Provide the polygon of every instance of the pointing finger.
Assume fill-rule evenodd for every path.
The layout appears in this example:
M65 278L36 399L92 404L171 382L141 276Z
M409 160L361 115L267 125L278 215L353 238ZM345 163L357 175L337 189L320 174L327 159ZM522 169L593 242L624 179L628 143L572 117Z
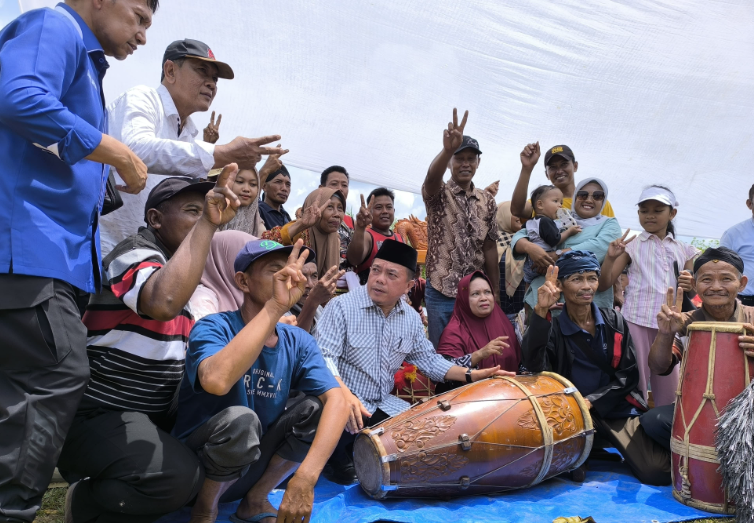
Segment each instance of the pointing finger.
M452 121L454 130L456 127L457 129L458 123L457 110L455 107L453 110L453 121Z
M629 230L628 228L621 238L621 242L625 240L630 232L630 228Z
M215 125L216 130L218 128L219 128L222 118L222 115L221 113L218 117L217 121ZM213 118L214 116L214 110L213 112Z
M299 238L295 243L291 252L288 258L287 265L293 265L297 260L299 256L301 249L303 245L303 240Z
M666 295L666 305L669 307L673 307L674 305L673 303L675 291L671 288L668 288Z
M366 203L363 194L360 194L361 206L362 208L366 208Z
M285 154L290 151L287 149L281 149L277 147L259 147L259 154L264 155L272 155L281 156Z
M249 140L253 143L257 145L262 145L267 144L273 142L280 141L281 137L280 135L268 135L262 137L256 138Z
M676 307L676 310L680 311L680 307L682 306L683 300L683 290L680 286L679 288L678 286L675 298L675 302L674 307Z

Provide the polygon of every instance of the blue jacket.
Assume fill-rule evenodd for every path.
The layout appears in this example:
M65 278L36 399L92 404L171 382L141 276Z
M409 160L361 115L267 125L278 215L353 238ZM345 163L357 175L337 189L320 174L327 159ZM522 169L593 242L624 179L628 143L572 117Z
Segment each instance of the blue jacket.
M0 196L0 273L13 273L60 279L89 292L95 292L100 285L99 235L96 228L108 173L108 167L84 159L98 146L107 127L102 88L102 79L108 66L101 45L83 20L68 6L60 3L56 9L40 9L25 13L9 24L0 33Z

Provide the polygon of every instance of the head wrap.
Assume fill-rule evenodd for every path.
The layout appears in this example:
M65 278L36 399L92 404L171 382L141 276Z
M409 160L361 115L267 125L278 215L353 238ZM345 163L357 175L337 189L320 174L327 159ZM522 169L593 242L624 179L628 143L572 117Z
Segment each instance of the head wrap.
M458 358L476 351L482 348L492 340L500 336L507 336L510 347L505 349L501 355L494 355L483 360L479 364L479 368L489 368L500 365L502 370L517 372L521 358L521 350L512 324L498 304L493 299L494 307L492 313L485 318L476 317L471 310L469 301L470 285L473 278L478 275L485 279L491 288L491 283L485 274L480 271L476 271L462 279L458 286L458 291L451 319L443 331L437 350L438 353L453 358Z
M673 192L666 188L661 186L654 185L648 187L643 190L637 203L637 205L648 200L655 200L670 206L674 209L678 207L679 203Z
M739 273L743 273L744 269L744 263L738 254L734 251L726 247L722 247L714 248L710 247L703 252L696 260L693 267L694 273L697 273L701 267L707 263L721 261L729 264L735 267Z
M599 276L601 269L600 264L596 256L591 251L573 250L565 253L559 258L556 264L559 270L558 278L562 279L574 274L595 271Z
M327 271L334 265L338 266L340 263L340 238L338 232L328 233L321 232L318 222L309 229L310 247L317 253L316 260L319 277L322 278ZM330 200L333 196L337 196L343 204L345 200L341 192L331 188L324 187L316 189L307 196L302 207L304 211L316 202L321 206L326 202Z
M608 200L608 188L604 181L598 178L592 177L583 180L577 184L574 190L574 195L572 205L574 219L582 228L595 225L607 218L601 214ZM592 182L599 184L605 196L602 202L602 205L597 215L590 218L581 218L576 211L576 193L584 188L583 187ZM596 200L594 204L598 204Z
M200 283L214 292L217 298L220 312L234 311L239 309L243 302L243 293L235 284L235 275L234 262L237 255L248 242L257 239L243 231L221 231L216 233L211 240L209 253L201 279Z
M265 181L265 183L266 183L270 181L276 177L277 175L281 174L286 177L290 178L290 175L285 165L281 165L281 167L275 171L269 174L268 175Z
M417 251L410 246L404 243L396 241L385 241L376 254L375 259L381 259L404 266L412 271L416 271L417 265Z
M232 230L243 231L255 237L261 237L262 233L266 231L265 225L258 213L259 201L259 197L253 199L251 203L247 206L238 208L235 216L231 221L220 227L220 231ZM261 190L261 186L259 174L255 169L254 171L257 177L258 188Z

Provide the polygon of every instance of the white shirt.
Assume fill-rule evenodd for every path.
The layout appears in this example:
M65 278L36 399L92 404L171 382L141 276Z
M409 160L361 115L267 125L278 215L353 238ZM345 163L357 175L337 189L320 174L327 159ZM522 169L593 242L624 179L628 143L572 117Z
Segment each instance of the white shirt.
M167 176L205 177L214 165L214 145L196 139L198 131L191 118L187 118L179 135L180 120L177 109L168 91L163 84L156 89L144 86L137 86L120 95L108 108L109 135L127 145L146 165L149 173L145 187L137 196L120 192L124 205L120 209L100 218L100 232L103 257L111 251L119 242L136 233L139 227L146 225L144 219L144 207L150 191ZM113 170L117 183L121 184L122 180L115 169Z
M747 295L754 295L754 219L750 218L733 226L724 233L720 241L720 245L729 248L737 253L742 259L744 263L744 273L748 279L748 283L746 289L740 294Z

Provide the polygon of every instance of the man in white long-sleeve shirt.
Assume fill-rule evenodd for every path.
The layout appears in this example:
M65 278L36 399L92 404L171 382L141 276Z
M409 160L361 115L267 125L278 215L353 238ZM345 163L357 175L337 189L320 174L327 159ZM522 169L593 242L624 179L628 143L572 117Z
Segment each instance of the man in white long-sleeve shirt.
M217 60L208 45L195 40L187 39L171 43L164 53L161 85L156 89L144 86L137 86L120 95L108 108L109 134L130 147L147 166L149 174L145 190L136 195L121 193L124 204L122 208L100 218L102 252L105 256L122 240L136 233L139 227L145 226L143 209L150 191L167 176L185 176L193 178L205 178L210 170L235 162L242 169L253 169L263 155L282 152L277 148L269 148L262 145L281 139L278 135L252 139L239 137L224 145L214 145L197 139L198 130L191 118L192 113L208 111L217 92L218 79L234 79L234 74L230 66ZM118 185L122 182L116 170L115 175Z

